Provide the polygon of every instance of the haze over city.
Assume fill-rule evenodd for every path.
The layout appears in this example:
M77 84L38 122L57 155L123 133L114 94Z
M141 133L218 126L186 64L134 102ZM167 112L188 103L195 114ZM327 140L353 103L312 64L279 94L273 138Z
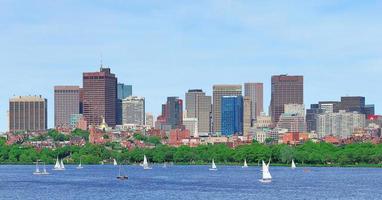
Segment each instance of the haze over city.
M2 94L0 98L0 131L7 131L7 121L8 99L14 95L31 95L40 94L48 99L48 127L54 127L53 112L53 86L58 85L82 85L82 72L99 71L101 59L104 65L111 68L121 82L133 85L133 94L146 97L146 111L152 112L157 116L167 96L178 96L184 99L184 93L190 88L201 88L211 96L212 84L242 84L246 82L264 82L264 106L266 111L270 100L270 83L272 75L283 74L304 75L304 102L306 107L320 100L339 100L341 96L350 95L365 96L367 103L376 103L376 113L381 113L381 96L375 88L380 81L382 67L382 29L380 25L382 3L374 1L349 2L339 1L304 2L300 1L277 2L201 1L189 2L161 1L156 2L128 1L116 1L112 6L105 1L63 1L59 2L39 1L25 1L21 2L1 1L0 6L0 57L2 61Z

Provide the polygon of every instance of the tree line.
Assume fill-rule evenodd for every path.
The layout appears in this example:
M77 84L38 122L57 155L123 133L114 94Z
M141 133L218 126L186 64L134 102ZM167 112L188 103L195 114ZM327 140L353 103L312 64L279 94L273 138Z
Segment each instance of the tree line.
M159 144L152 148L136 148L130 151L115 144L99 145L87 144L81 147L77 146L68 146L55 149L36 149L32 147L26 147L19 144L9 145L5 144L5 138L0 139L0 164L31 164L37 160L40 160L49 164L54 163L57 157L64 158L65 163L76 164L81 160L83 164L98 164L104 161L110 161L115 158L120 163L130 164L142 162L144 154L147 156L150 162L155 163L172 162L182 164L205 164L210 163L212 159L221 164L237 164L241 163L246 159L249 164L256 165L262 160L270 160L274 164L289 164L293 158L297 163L309 165L341 166L348 165L369 165L382 166L382 144L360 143L338 146L323 142L319 143L314 143L310 141L298 146L278 145L266 145L255 142L232 149L223 144L211 145L202 145L195 147L181 146L177 148ZM156 143L158 141L150 141Z

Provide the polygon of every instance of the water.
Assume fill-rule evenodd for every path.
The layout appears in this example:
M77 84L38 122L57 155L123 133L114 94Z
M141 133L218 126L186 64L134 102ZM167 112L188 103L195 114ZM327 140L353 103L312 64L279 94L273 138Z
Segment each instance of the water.
M308 168L312 171L308 172L301 168L294 170L281 167L271 167L270 170L274 179L271 184L263 184L258 181L261 175L260 168L252 167L245 169L233 166L218 166L219 171L208 171L209 166L173 166L166 168L159 166L154 166L153 170L144 170L138 166L124 166L125 171L130 179L126 181L120 181L116 179L119 167L108 165L102 166L85 166L83 170L78 170L73 166L67 166L67 171L51 171L53 166L47 166L52 175L46 176L32 176L35 166L0 166L0 199L57 199L90 199L94 200L103 199L150 199L167 200L184 199L188 200L209 199L225 199L229 200L240 199L372 199L382 199L381 185L382 179L382 169L364 168Z

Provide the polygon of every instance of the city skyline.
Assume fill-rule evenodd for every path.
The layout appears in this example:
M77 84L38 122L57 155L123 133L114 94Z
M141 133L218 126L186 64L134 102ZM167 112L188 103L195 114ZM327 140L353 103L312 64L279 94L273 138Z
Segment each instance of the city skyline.
M22 4L4 3L1 7L1 24L5 27L1 34L0 40L5 48L0 50L3 63L2 72L7 75L0 79L3 93L0 98L0 131L7 131L7 112L11 96L40 95L48 99L48 127L54 127L54 85L82 85L82 72L99 70L101 55L104 65L111 68L118 77L117 81L134 86L134 95L146 97L147 111L159 116L161 105L168 96L178 96L184 100L184 94L188 89L197 88L203 89L207 95L212 95L212 84L242 84L246 82L264 82L264 108L266 112L270 102L270 79L272 75L287 74L304 76L304 102L307 109L310 104L323 100L339 100L342 95L365 96L368 103L376 103L376 113L381 113L380 104L382 97L374 90L374 85L379 82L382 63L380 56L382 51L381 28L375 26L380 18L381 3L366 1L361 3L338 2L298 2L298 8L306 7L305 11L294 12L293 6L287 6L283 3L250 3L223 1L208 1L201 5L165 2L165 6L147 4L142 2L124 3L114 7L106 6L99 2L92 7L95 11L82 13L87 7L86 3L76 5L66 2L56 4L45 2L50 9L34 6L29 1ZM63 8L55 15L49 18L58 8ZM142 15L135 10L147 9ZM266 14L271 10L275 10L274 16ZM35 14L30 18L30 11ZM306 20L300 21L301 15ZM202 14L195 18L196 13ZM288 31L282 31L286 26ZM17 17L12 13L18 13Z

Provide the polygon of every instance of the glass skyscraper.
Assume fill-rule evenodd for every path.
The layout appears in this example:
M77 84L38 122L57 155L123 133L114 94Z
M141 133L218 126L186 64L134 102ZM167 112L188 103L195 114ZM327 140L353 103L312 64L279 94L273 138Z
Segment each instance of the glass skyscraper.
M117 98L121 100L126 98L130 96L132 96L132 85L126 85L122 83L118 83L117 88Z
M242 135L243 133L243 98L240 94L240 96L225 96L221 97L221 133L226 136L235 134Z

